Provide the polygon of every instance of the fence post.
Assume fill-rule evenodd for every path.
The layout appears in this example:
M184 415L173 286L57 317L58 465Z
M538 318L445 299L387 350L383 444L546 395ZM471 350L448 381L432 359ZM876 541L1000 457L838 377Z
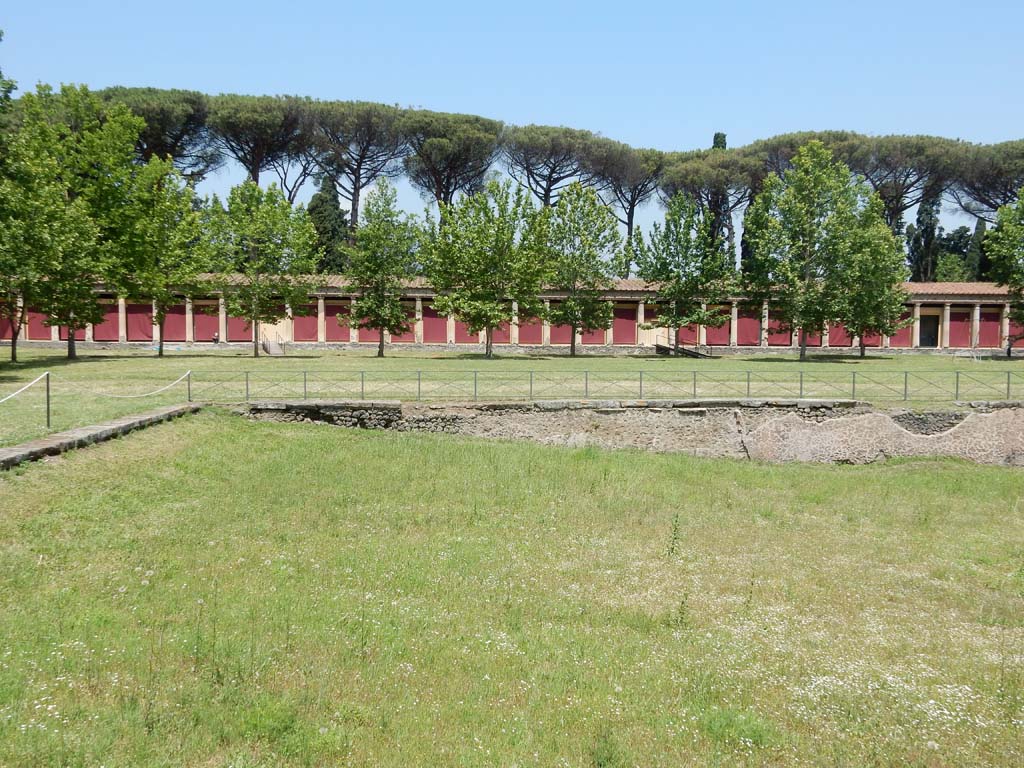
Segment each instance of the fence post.
M250 391L249 372L245 370L245 401L248 403L250 395Z
M954 400L957 401L960 399L960 372L956 370L955 375Z
M1007 371L1006 379L1007 377L1006 386L1006 399L1009 400L1011 399L1011 372Z
M422 371L418 369L417 374L417 401L421 400L421 377Z
M853 371L852 374L851 397L852 401L856 399L856 371Z
M365 399L365 371L360 371L360 399Z
M46 373L45 385L46 399L46 426L48 430L51 428L51 395L50 378L51 374L48 370Z
M909 372L905 370L904 375L904 387L903 400L906 401L908 400L909 388Z
M531 370L529 373L529 398L532 402L533 399L534 381L534 372Z
M187 402L192 402L191 381L191 370L189 370L186 375L187 391Z
M639 373L639 399L642 400L643 398L643 373L642 369Z
M746 373L746 397L749 399L751 396L751 371L748 370Z
M799 396L802 400L804 396L804 372L801 370L799 373Z
M308 399L308 390L307 371L303 370L303 399Z
M585 370L584 373L584 397L585 399L589 397L589 371Z
M693 398L697 398L697 371L693 369L692 376L692 394Z
M473 373L473 398L475 402L478 398L478 371L474 370Z

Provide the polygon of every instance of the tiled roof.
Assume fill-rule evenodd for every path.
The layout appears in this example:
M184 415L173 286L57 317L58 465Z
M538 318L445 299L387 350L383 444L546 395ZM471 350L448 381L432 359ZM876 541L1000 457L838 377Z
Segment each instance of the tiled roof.
M994 296L1005 297L1009 294L1007 288L990 282L909 282L904 284L904 288L909 293L916 296L959 296L963 295L978 296Z

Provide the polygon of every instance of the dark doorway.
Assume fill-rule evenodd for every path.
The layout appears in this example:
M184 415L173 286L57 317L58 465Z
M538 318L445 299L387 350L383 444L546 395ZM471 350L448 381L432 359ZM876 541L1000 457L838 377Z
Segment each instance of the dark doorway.
M939 316L931 315L922 315L920 318L920 336L919 347L926 347L935 348L939 346Z

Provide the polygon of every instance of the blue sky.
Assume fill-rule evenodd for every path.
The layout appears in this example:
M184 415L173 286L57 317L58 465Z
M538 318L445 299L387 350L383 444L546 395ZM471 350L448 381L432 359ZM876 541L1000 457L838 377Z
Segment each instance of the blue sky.
M0 18L6 37L0 48L0 66L26 90L38 83L80 82L96 88L117 84L191 88L208 92L293 93L321 98L358 99L485 115L513 123L559 124L589 129L633 145L672 150L708 146L714 131L726 131L732 147L785 131L839 128L871 133L929 133L985 143L1024 137L1023 47L1024 3L1004 0L967 6L945 0L862 0L858 2L675 2L621 3L518 0L514 3L426 2L193 2L154 5L119 2L24 2L11 2ZM219 190L242 178L235 169L211 180L207 187ZM415 195L404 188L402 202L412 210L423 207Z

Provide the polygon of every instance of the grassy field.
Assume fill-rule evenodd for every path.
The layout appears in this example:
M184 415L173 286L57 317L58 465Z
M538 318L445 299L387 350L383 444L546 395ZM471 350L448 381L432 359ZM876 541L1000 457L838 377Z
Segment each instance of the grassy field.
M146 350L124 351L86 350L79 361L68 363L59 349L27 348L20 364L0 363L0 399L44 371L51 370L52 430L66 429L185 400L188 392L184 382L154 396L138 397L164 386L191 370L193 399L222 402L264 397L386 398L468 400L475 399L750 397L840 397L899 404L922 408L959 400L1024 399L1024 358L1015 360L873 353L867 358L825 355L800 364L793 356L759 355L700 360L641 357L557 357L509 356L491 360L468 354L417 355L388 350L390 356L380 360L367 351L308 351L279 358L254 359L241 348L196 353L172 349L162 361ZM45 391L40 385L0 406L0 445L12 444L45 434Z
M739 462L252 422L225 413L208 412L0 477L0 764L23 766L355 766L1006 765L1024 763L1024 475L1015 470L942 461L893 462L865 467L767 466Z

